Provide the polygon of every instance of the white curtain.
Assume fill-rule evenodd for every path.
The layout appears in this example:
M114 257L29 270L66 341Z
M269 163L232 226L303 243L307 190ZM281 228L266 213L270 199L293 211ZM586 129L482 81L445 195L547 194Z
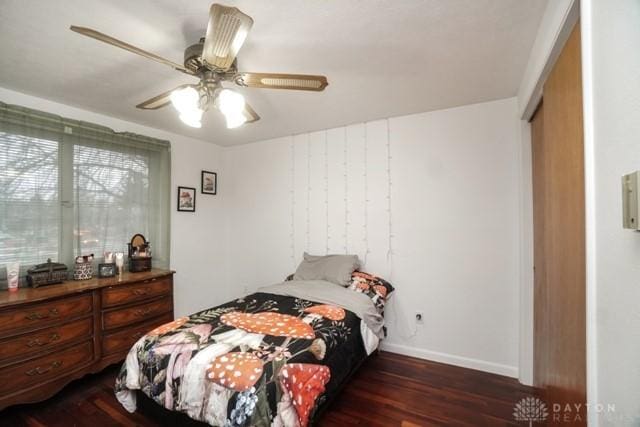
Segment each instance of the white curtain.
M98 262L105 251L126 251L126 244L134 234L142 232L151 243L154 267L169 267L170 207L170 142L127 133L116 133L105 127L67 119L29 109L0 103L0 286L4 285L6 263L16 261L22 263L21 274L25 274L27 268L35 264L46 262L47 258L67 264L71 269L75 256L94 254Z

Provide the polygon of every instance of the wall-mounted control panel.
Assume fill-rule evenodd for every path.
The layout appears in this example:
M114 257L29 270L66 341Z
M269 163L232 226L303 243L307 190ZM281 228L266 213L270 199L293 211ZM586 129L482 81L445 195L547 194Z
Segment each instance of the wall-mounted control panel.
M627 229L640 230L640 225L638 216L640 209L640 195L639 191L640 177L640 171L638 171L625 175L622 178L623 219L623 227Z

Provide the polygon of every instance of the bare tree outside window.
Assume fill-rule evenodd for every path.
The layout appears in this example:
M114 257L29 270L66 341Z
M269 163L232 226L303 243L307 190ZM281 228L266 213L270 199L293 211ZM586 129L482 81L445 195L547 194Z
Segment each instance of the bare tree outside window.
M126 251L126 244L134 233L138 232L148 235L149 211L149 156L86 146L74 146L74 189L76 224L74 232L74 250L76 254L102 253L106 250L116 251Z
M60 221L58 154L58 142L0 132L0 266L12 261L19 261L23 264L34 264L44 262L48 258L58 260Z

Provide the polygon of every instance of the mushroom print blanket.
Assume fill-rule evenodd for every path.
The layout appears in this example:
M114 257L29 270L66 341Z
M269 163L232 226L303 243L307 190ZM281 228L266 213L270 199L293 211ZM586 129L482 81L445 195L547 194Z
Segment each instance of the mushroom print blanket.
M116 381L116 396L126 409L132 412L136 409L136 390L140 390L157 403L170 410L183 412L192 418L216 426L246 426L303 427L308 425L316 408L337 391L350 373L366 356L361 337L361 319L351 311L337 305L318 302L288 295L260 292L180 319L157 328L141 338L130 351Z

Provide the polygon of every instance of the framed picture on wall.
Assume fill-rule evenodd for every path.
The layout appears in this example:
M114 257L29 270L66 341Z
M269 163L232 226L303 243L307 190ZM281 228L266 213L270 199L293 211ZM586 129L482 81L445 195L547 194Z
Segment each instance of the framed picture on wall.
M177 210L187 212L195 212L196 192L196 188L178 186L177 195Z
M217 195L217 173L213 172L206 171L202 171L201 176L201 193L204 194Z

